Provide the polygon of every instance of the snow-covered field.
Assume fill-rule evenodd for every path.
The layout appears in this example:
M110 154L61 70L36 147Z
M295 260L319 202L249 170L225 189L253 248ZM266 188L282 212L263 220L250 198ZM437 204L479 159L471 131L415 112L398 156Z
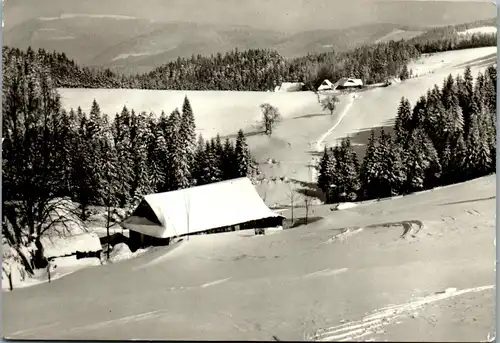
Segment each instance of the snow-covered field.
M225 234L194 237L175 248L161 248L137 258L99 267L81 270L52 282L3 294L3 336L7 338L42 339L100 339L271 340L337 339L356 340L480 341L495 332L495 272L495 175L462 184L390 200L380 201L332 212L329 206L316 206L310 216L325 217L315 223L267 236L256 236L244 231Z
M474 28L459 32L459 34L465 35L468 34L474 34L478 33L487 34L496 34L497 32L497 27L493 26L484 26L480 27Z
M117 112L122 110L124 105L138 112L145 111L160 115L162 110L169 115L176 107L181 109L185 95L189 97L194 112L198 133L202 133L205 138L214 137L218 132L221 136L235 134L240 128L248 132L256 131L253 127L261 117L260 104L268 103L279 108L283 117L290 117L304 113L318 112L322 109L317 102L316 96L310 92L285 93L277 92L247 92L213 91L175 91L137 90L117 89L113 90L103 89L60 89L63 106L68 109L81 106L84 111L89 113L92 102L96 98L103 113L107 113L112 119Z
M415 31L401 30L397 29L392 32L388 34L377 40L376 39L376 43L379 43L393 41L398 41L404 39L404 40L408 40L412 38L422 34L424 32L420 31Z

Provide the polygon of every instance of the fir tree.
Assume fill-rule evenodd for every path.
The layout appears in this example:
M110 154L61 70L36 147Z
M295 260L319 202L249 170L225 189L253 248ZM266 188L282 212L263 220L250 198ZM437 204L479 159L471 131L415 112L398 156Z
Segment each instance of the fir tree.
M473 78L471 70L468 65L465 70L463 79L459 77L457 78L459 102L462 109L464 121L464 132L467 137L469 129L471 122L471 116L474 111L471 106L473 99Z
M466 173L468 151L466 143L463 134L459 134L452 147L453 155L452 153L451 162L448 168L448 173L450 177L445 178L446 183L453 183L460 182L464 181L467 177L467 171Z
M183 163L187 164L188 168L184 170L188 179L190 184L192 183L192 176L190 171L194 165L194 158L196 146L196 142L195 123L194 117L191 105L186 95L183 102L182 111L182 115L180 127L180 139L184 152Z
M235 159L237 167L237 177L246 177L249 173L251 161L250 156L246 142L246 139L244 135L243 130L240 129L237 134L235 150Z
M151 149L150 156L149 160L151 165L150 169L151 173L151 187L157 192L161 192L166 190L166 171L168 167L168 148L164 133L160 125L156 125L153 144Z
M406 175L403 188L403 193L407 194L418 191L424 189L425 171L428 166L425 159L424 153L419 147L418 140L422 138L417 135L422 132L420 130L416 130L412 134L408 143L408 147L405 154L404 162L406 166Z
M465 172L468 179L476 177L481 176L487 168L487 162L482 159L482 148L480 126L478 113L473 113L471 117L470 125L469 130L466 141L467 151L467 156L465 166Z
M203 178L204 174L203 175L204 171L205 165L204 167L205 157L205 142L202 135L200 134L198 139L196 148L195 153L195 165L193 171L194 184L197 185L202 185L204 180Z
M148 159L148 143L151 139L152 132L150 132L146 113L144 112L137 114L132 109L130 117L130 143L132 159L133 180L130 187L131 191L130 197L133 204L138 203L143 195L153 192L150 182L150 175Z
M235 155L234 147L231 141L227 137L224 143L221 167L224 180L228 180L234 178L236 174L236 170Z
M356 154L352 147L349 137L345 137L342 141L336 157L336 172L338 180L337 188L340 196L339 200L344 201L355 201L360 188L359 179L359 166Z
M207 141L205 144L205 149L202 160L201 165L201 184L208 184L216 182L222 181L222 174L219 168L217 161L217 157L214 151L213 147L211 143Z
M439 155L431 139L423 132L421 133L419 142L421 145L421 150L425 158L426 165L425 174L424 189L430 189L434 187L439 186L440 179L442 172L442 167ZM446 149L447 145L445 141L442 152Z
M378 148L378 144L375 135L375 131L376 130L372 129L370 135L367 145L367 147L360 170L360 181L361 185L360 192L360 197L363 199L373 198L376 197L376 193L374 191L374 182L376 174L376 164L380 157L379 156L380 152Z
M397 142L403 146L405 146L408 139L414 129L412 119L412 110L410 102L405 98L403 97L400 102L397 115L395 122L395 126L396 138Z
M404 64L402 68L401 72L399 76L401 80L402 81L403 81L407 80L410 76L410 74L408 68L406 64Z
M114 141L114 145L117 157L120 162L120 171L118 174L118 180L119 184L117 197L119 206L123 208L126 206L130 196L132 184L134 180L134 173L133 166L134 162L132 154L132 149L130 137L130 113L126 107L124 107L121 112L115 116L113 123L113 130L112 130Z
M181 115L177 108L170 115L167 124L167 141L169 164L168 164L166 177L167 189L169 191L177 190L177 189L189 187L190 183L189 167L185 152L183 150L184 148L181 134L180 133Z
M401 189L405 179L404 167L402 161L402 152L400 147L392 141L391 136L382 130L378 139L378 158L374 164L374 174L372 180L372 192L377 195L377 198L389 197L397 195Z
M319 164L318 169L318 178L317 185L318 183L318 188L322 190L325 195L327 203L330 203L332 199L331 198L332 195L330 191L333 184L334 179L335 167L336 162L333 155L327 151L327 148L325 147L323 156Z
M427 106L427 99L425 96L421 96L417 101L415 107L413 108L412 115L412 123L411 127L415 128L419 127L423 128L424 126L425 119L427 114L426 112Z

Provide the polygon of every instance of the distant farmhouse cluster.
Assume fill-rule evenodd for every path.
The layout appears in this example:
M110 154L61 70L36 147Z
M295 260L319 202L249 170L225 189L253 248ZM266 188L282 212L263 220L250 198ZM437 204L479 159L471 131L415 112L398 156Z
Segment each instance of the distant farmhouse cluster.
M364 84L361 79L343 77L333 84L329 79L325 79L318 88L317 91L327 91L344 90L359 89L363 88ZM284 82L280 85L275 87L274 92L296 92L304 90L305 84L301 82Z
M337 82L333 84L327 79L324 80L322 84L318 87L318 91L327 91L342 90L357 89L361 89L364 85L362 80L361 79L349 78L342 78L337 81Z

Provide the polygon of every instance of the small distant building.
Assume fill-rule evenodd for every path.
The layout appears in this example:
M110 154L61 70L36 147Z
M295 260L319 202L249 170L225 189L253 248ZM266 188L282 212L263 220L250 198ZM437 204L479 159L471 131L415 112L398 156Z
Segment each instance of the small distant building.
M305 85L304 83L300 82L283 82L280 86L276 86L275 88L275 92L293 92L302 91Z
M98 236L94 233L83 233L75 235L61 236L56 235L50 236L44 236L40 238L40 241L42 249L42 254L45 259L49 260L57 258L74 256L78 259L89 257L95 257L100 258L102 247Z
M120 225L129 231L129 246L132 251L148 246L168 245L171 238L196 234L224 232L249 229L269 228L282 226L284 217L270 210L261 199L254 186L248 178L239 178L220 182L163 193L146 195L131 216L125 219Z
M358 89L363 87L363 82L361 79L347 78L341 78L336 84L336 88L334 88L340 90L351 89Z
M326 78L318 88L318 91L334 90L335 88L333 83L332 83L327 79Z

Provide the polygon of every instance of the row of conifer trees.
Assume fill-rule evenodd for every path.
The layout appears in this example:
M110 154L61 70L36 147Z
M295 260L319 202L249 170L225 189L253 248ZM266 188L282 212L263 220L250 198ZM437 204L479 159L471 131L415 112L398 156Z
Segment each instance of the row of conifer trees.
M496 67L487 67L485 74L479 72L475 80L468 66L463 76L448 76L441 87L436 86L420 97L413 108L407 98L402 97L394 126L389 129L382 129L378 136L372 128L364 157L360 164L350 138L344 138L339 145L325 150L319 165L318 187L323 191L327 202L331 203L382 198L405 194L468 180L496 172Z
M432 30L410 40L383 42L365 45L344 52L332 51L289 59L272 50L254 49L243 51L236 50L227 53L208 56L199 55L168 62L144 74L136 75L125 75L106 69L80 66L63 53L49 52L42 49L35 51L29 48L25 51L9 47L3 47L3 64L9 64L12 59L33 59L35 55L49 71L57 87L74 88L109 88L199 90L265 91L272 90L283 82L304 82L308 90L316 90L325 78L332 81L348 76L362 79L365 84L382 82L392 77L400 76L404 67L413 59L418 58L421 54L459 49L496 46L496 35L478 33L471 35L461 35L452 27Z

